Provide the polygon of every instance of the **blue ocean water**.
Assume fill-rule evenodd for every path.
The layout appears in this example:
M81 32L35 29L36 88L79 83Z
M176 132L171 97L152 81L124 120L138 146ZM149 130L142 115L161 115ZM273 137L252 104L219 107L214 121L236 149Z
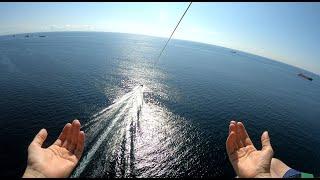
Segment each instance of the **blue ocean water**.
M319 129L320 125L320 77L305 70L265 58L239 51L211 45L179 40L172 40L158 63L155 64L155 59L167 39L131 34L94 32L57 32L53 33L34 33L27 37L23 34L0 37L0 143L1 176L21 177L27 162L27 148L36 133L42 128L46 128L49 134L45 145L51 144L57 137L65 124L76 118L80 119L87 136L84 155L72 175L74 177L215 177L219 176L234 177L235 175L227 156L225 146L228 130L229 120L234 119L243 121L257 149L261 147L260 136L264 130L268 130L276 157L294 168L305 172L320 173L320 133ZM309 81L297 76L301 72L312 77L314 81Z

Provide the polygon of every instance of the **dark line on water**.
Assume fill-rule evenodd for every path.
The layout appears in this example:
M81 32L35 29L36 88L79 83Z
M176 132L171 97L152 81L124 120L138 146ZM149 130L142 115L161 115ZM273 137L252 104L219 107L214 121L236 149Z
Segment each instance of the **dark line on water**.
M135 164L134 146L134 145L136 126L134 126L133 121L132 119L130 126L130 138L131 142L130 147L130 177L136 178L134 177L136 177L135 168L134 164Z

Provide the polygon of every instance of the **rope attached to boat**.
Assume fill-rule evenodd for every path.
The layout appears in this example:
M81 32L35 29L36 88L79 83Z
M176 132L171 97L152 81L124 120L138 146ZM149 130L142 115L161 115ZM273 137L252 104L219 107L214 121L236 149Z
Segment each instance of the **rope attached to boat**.
M173 31L170 36L165 45L162 49L156 60L155 65L159 60L168 43L171 39L173 35L180 23L187 12L192 3L193 2L190 2L187 8L184 12L178 23Z

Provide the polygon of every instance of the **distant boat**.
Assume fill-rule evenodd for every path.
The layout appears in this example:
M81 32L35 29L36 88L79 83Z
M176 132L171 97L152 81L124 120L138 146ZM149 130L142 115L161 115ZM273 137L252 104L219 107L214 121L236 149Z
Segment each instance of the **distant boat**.
M12 36L15 37L15 35Z
M235 53L237 52L232 50L231 53Z
M29 36L30 35L26 35L24 36L28 38Z
M47 37L44 35L39 35L39 37Z
M301 73L300 73L297 75L308 80L312 81L313 79L312 78L305 75Z

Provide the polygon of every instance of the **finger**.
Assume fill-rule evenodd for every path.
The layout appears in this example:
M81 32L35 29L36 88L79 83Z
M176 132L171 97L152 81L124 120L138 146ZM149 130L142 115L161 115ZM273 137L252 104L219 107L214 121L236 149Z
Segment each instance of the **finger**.
M237 124L238 126L240 138L241 140L244 144L244 146L250 145L254 145L253 144L249 136L248 135L248 134L242 122L238 122Z
M72 124L73 129L72 134L71 142L76 145L78 140L78 134L80 133L80 129L81 125L79 121L80 120L74 120Z
M64 141L62 143L62 147L67 148L68 144L69 144L72 142L68 139L70 139L72 127L71 123L68 123L64 126L68 126L66 127L62 130L66 132L62 133L65 135L63 135L64 137Z
M269 136L267 131L266 131L262 134L261 138L262 148L262 150L265 150L269 148L272 148L271 145Z
M230 124L229 127L229 134L232 132L236 133L236 126L234 124Z
M71 132L69 136L68 137L68 142L67 149L71 152L73 153L76 147L77 143L78 136L80 129L80 122L78 120L74 120L72 123Z
M232 133L230 132L234 130L236 134L235 128L236 122L234 121L230 121L229 128L229 134Z
M76 147L75 154L78 160L81 158L84 148L85 133L83 131L80 131L79 135L78 133L78 142Z
M238 148L236 142L236 136L235 132L232 131L229 135L227 139L226 144L227 153L230 159L230 156L236 152Z
M64 127L58 138L55 142L54 144L60 146L62 146L64 142L65 141L67 136L70 131L71 127L71 124L69 123L67 123Z
M236 122L235 127L235 129L236 141L235 141L238 147L239 148L240 148L244 147L242 142L241 142L239 130L238 124Z
M69 123L67 123L64 127L61 133L58 138L59 139L63 142L64 140L65 142L65 138L66 139L68 135L71 131L70 132L72 125Z
M48 134L46 130L47 129L41 129L38 133L34 138L32 142L33 144L37 144L36 145L41 147L43 143L46 139Z

